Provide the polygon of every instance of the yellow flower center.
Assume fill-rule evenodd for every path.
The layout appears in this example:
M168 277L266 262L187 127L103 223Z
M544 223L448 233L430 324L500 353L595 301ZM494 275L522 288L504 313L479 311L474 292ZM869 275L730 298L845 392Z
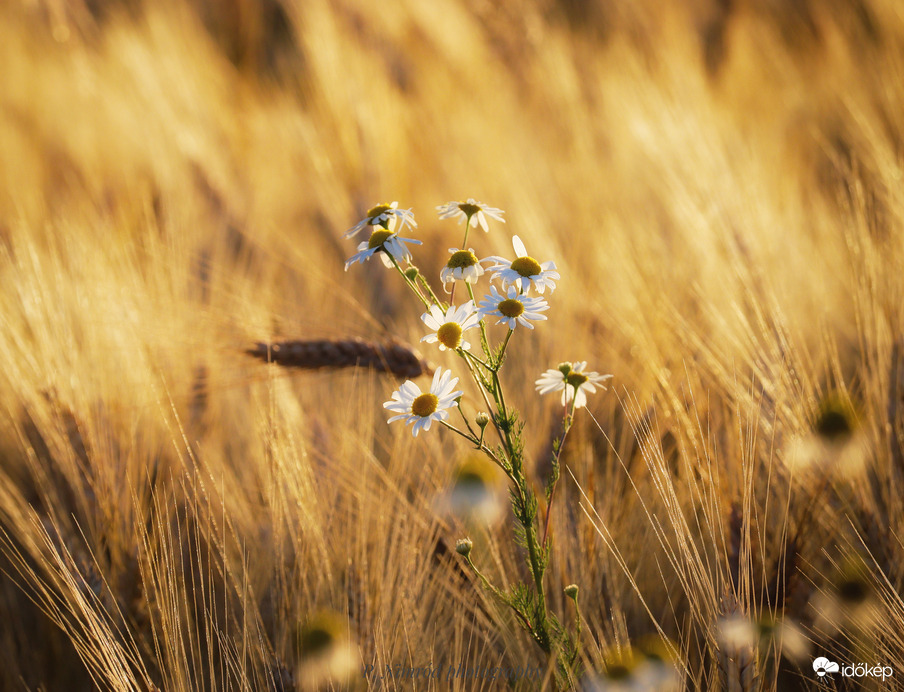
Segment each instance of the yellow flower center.
M305 654L310 655L317 654L329 649L334 643L335 639L332 633L325 628L320 626L313 626L304 629L300 634L300 648Z
M436 411L438 406L438 397L432 393L427 393L419 395L413 402L411 410L413 414L422 417L428 417Z
M607 677L612 680L624 680L630 678L632 673L631 669L627 666L623 664L611 664L607 666Z
M524 277L536 276L540 274L542 269L539 263L534 258L527 256L517 258L512 263L510 267Z
M853 435L854 429L852 418L844 407L835 401L824 406L815 423L815 430L818 435L828 442L837 443L845 442Z
M457 322L446 322L438 329L436 333L438 339L446 348L455 349L461 345L462 339L462 328Z
M371 220L392 209L391 205L381 204L368 210L365 217Z
M485 490L487 485L486 479L478 473L471 471L462 471L456 479L456 489L475 491Z
M473 266L477 264L478 258L470 251L461 250L453 253L446 265L449 268L463 268Z
M317 657L325 654L347 637L342 620L334 613L327 612L317 615L309 622L296 631L297 643L302 657Z
M576 388L588 381L588 377L586 375L576 372L571 372L565 376L565 380L567 384L576 387Z
M838 587L838 593L842 601L847 604L859 605L865 602L869 596L869 587L864 581L858 578L847 578Z
M459 203L458 206L460 210L470 217L479 212L481 209L478 205L467 203Z
M381 247L386 240L394 234L387 230L379 230L373 232L368 242L368 248L371 249Z
M525 309L523 303L516 299L508 299L501 301L498 305L498 309L500 313L506 317L515 318L523 314Z

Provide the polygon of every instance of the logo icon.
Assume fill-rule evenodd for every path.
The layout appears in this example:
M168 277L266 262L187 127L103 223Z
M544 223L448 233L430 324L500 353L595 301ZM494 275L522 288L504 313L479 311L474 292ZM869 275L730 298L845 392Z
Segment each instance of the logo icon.
M831 661L824 657L819 657L814 660L813 664L813 668L819 677L823 677L828 673L837 673L839 670L839 664Z

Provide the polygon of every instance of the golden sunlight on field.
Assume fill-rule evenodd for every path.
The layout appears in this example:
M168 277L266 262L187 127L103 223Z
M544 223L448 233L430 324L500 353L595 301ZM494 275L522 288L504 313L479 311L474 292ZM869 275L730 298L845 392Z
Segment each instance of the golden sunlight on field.
M1 690L265 690L358 689L804 690L831 682L835 689L904 689L904 179L904 8L895 0L508 0L332 0L10 0L0 4L0 651ZM343 237L374 205L395 200L415 216L413 261L443 301L440 274L453 247L511 259L515 234L539 261L553 260L560 277L534 330L488 322L488 339L505 353L481 352L481 330L465 331L477 359L424 342L423 306L397 271L375 258L343 268L373 228L350 240ZM524 434L502 416L483 420L488 455L438 423L417 435L382 406L409 376L424 392L449 367L460 377L462 428L495 402L519 410ZM565 360L614 377L579 410L560 454L553 440L564 431L560 395L538 395L535 380ZM437 217L436 205L472 197L505 211L485 232ZM441 395L399 405L417 419L445 405ZM464 302L469 284L458 281L454 303ZM543 487L561 471L551 503ZM489 293L488 270L476 296Z

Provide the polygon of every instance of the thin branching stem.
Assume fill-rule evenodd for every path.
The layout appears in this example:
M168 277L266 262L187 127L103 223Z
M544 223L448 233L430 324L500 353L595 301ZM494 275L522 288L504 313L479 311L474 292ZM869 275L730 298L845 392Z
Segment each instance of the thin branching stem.
M558 484L558 472L561 454L563 448L568 434L573 425L577 396L577 387L576 387L569 412L567 410L563 423L563 433L558 443L553 461L553 466L555 478L551 486L544 524L544 528L541 544L545 549L547 543L548 533L555 490Z
M417 286L406 274L392 254L384 250L391 261L394 267L409 287L428 309L431 305L430 301L423 295Z

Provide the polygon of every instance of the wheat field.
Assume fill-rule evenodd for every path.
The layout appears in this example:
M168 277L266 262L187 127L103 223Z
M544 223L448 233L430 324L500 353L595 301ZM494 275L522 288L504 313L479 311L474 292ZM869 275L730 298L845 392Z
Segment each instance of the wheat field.
M376 202L395 199L418 216L416 263L435 284L459 229L436 218L435 205L472 196L505 209L507 222L473 238L485 255L509 253L512 233L556 263L562 276L545 323L512 343L504 382L525 421L529 473L541 485L557 424L557 406L533 391L538 374L562 360L583 360L614 377L607 393L594 395L569 438L551 524L550 606L565 620L575 617L563 587L580 585L582 689L642 689L626 662L651 637L663 646L684 690L904 689L904 52L904 8L895 0L590 0L400 0L383 4L353 0L9 0L0 11L0 690L556 689L553 667L454 554L455 540L468 534L483 570L502 586L526 577L509 516L475 526L445 511L442 500L469 449L443 430L419 436L387 423L382 404L405 377L366 367L286 368L250 356L255 344L302 339L417 348L431 366L453 367L452 357L421 343L420 307L377 261L342 270L355 245L341 236ZM319 613L329 613L353 673L313 683L299 632ZM811 664L815 657L894 668L889 680L817 675ZM519 679L446 678L448 666L536 670ZM376 670L441 667L442 678L366 677ZM757 642L726 635L744 623L757 623Z

